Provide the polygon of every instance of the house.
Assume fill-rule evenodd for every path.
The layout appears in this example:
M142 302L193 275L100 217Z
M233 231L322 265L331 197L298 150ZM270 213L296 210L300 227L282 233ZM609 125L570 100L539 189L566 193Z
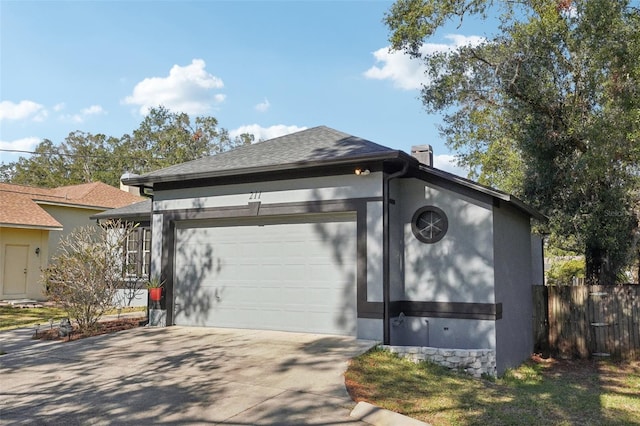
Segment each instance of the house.
M99 182L52 188L51 189L0 183L0 299L29 299L44 300L44 295L41 280L41 270L47 266L48 259L56 253L59 240L77 227L96 224L89 218L94 214L113 208L125 206L142 200L143 198Z
M167 311L167 324L265 329L345 335L378 340L386 344L493 350L499 373L528 357L533 349L531 285L543 262L533 262L530 218L544 220L543 216L512 196L433 168L429 146L414 147L414 156L322 126L122 180L124 184L141 187L153 192L150 220L153 236L151 260L152 272L166 281L164 305Z

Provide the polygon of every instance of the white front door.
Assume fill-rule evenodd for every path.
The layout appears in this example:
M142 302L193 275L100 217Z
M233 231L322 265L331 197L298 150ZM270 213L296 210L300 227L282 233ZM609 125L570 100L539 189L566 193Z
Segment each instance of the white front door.
M3 286L2 293L7 296L11 296L26 295L27 274L29 245L13 245L5 244L4 263Z

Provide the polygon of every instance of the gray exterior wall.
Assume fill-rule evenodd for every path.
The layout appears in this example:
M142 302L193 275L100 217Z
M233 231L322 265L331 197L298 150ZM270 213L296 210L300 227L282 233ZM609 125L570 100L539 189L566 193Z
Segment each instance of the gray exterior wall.
M491 206L415 179L403 182L400 218L402 222L404 243L404 300L423 301L484 303L495 303L493 288L494 283L492 242L493 238L493 219ZM416 239L411 230L412 216L417 209L427 205L433 205L443 210L447 216L449 221L448 232L442 240L434 244L425 244Z
M383 234L383 211L382 202L367 202L367 251L366 255L367 259L367 301L376 302L383 302Z
M232 221L241 215L241 210L259 203L260 216L271 206L283 207L304 205L304 203L360 200L364 199L364 217L359 212L358 227L366 232L358 235L358 239L363 239L367 251L361 255L366 263L365 271L366 302L382 302L382 292L383 237L382 230L382 172L374 172L368 175L357 176L353 174L288 180L282 180L165 190L156 189L154 193L152 227L153 236L152 251L152 275L161 274L167 267L161 263L167 258L167 250L175 250L170 240L162 241L172 232L165 215L178 211L189 218L194 217L196 222L206 223L206 219L199 218L199 214L204 211L218 210L228 219ZM382 321L368 310L362 318L358 318L358 336L362 338L382 340Z
M392 244L392 260L394 256L393 250L403 250L399 269L403 272L398 279L392 280L392 300L402 300L420 302L496 303L494 290L493 251L493 214L491 205L417 179L406 179L401 181L396 202L398 223L397 236L402 241ZM429 346L468 349L494 349L496 344L495 321L487 320L406 316L402 318L394 317L391 323L391 345ZM419 208L428 205L439 207L447 215L449 223L448 232L442 240L434 244L425 244L416 239L411 228L411 222L414 212Z
M368 340L381 341L383 340L383 319L359 318L357 320L357 335L359 339L364 339Z
M467 349L491 349L497 351L499 373L529 356L531 348L531 300L530 291L532 268L532 254L528 216L510 207L498 208L490 195L472 191L457 191L454 184L439 186L414 178L399 178L391 181L389 191L390 251L389 255L390 295L392 317L390 335L392 345L428 346ZM383 338L382 304L383 298L383 172L374 172L367 176L344 175L165 190L157 188L154 195L152 224L153 234L152 275L158 274L167 268L162 264L168 251L175 249L171 232L176 225L166 219L174 212L180 212L178 221L190 219L204 220L198 213L215 210L231 220L258 204L259 212L287 210L287 206L303 206L308 203L344 200L349 207L351 201L357 200L358 256L358 289L367 294L364 300L358 299L357 335L361 338L379 340ZM442 240L433 244L425 244L416 239L411 229L412 216L417 209L428 205L436 206L446 213L449 223L448 232ZM496 309L488 314L487 308Z
M252 201L260 201L265 204L310 201L345 199L382 196L382 173L375 172L365 176L345 175L289 180L269 181L209 187L201 187L159 191L154 192L153 210L207 208L225 206L235 206L244 205Z
M151 252L151 259L150 272L151 278L155 278L160 277L162 269L162 262L163 254L162 250L163 244L163 214L152 214L151 227L152 231Z
M531 235L531 244L532 266L532 285L545 285L544 270L544 241L542 236L538 235Z
M496 287L495 292L497 300L503 302L502 320L496 322L497 345L496 350L496 361L498 374L502 374L508 368L517 366L531 355L533 348L533 330L532 319L533 313L532 290L532 258L530 238L530 223L528 218L524 217L509 206L494 207L494 255Z
M491 320L464 319L421 317L407 316L403 318L395 317L391 323L391 345L403 345L458 349L495 349L495 321Z
M395 179L390 182L390 198L392 202L389 207L390 245L390 280L391 284L390 289L390 298L392 301L403 300L405 296L404 287L405 280L404 277L404 261L405 257L404 250L404 237L403 233L404 227L402 206L403 202L403 196L402 189L403 179Z

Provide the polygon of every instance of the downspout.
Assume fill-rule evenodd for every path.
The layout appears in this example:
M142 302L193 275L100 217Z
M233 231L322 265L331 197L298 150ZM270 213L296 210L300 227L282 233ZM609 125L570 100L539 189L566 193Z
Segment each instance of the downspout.
M390 255L390 233L389 226L390 222L389 218L390 210L390 180L404 176L407 172L409 166L409 162L405 160L403 167L400 171L387 175L383 179L383 345L390 345L390 268L391 264Z

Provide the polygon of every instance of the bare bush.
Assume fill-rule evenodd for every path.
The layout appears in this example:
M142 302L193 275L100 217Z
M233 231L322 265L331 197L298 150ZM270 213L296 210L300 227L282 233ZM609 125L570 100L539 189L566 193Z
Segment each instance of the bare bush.
M124 245L127 237L137 226L131 223L118 221L109 221L96 226L79 227L60 240L58 254L52 258L50 263L43 273L43 278L46 288L46 292L50 299L61 304L71 318L75 320L82 331L93 328L106 311L112 308L114 297L123 278L125 263Z

